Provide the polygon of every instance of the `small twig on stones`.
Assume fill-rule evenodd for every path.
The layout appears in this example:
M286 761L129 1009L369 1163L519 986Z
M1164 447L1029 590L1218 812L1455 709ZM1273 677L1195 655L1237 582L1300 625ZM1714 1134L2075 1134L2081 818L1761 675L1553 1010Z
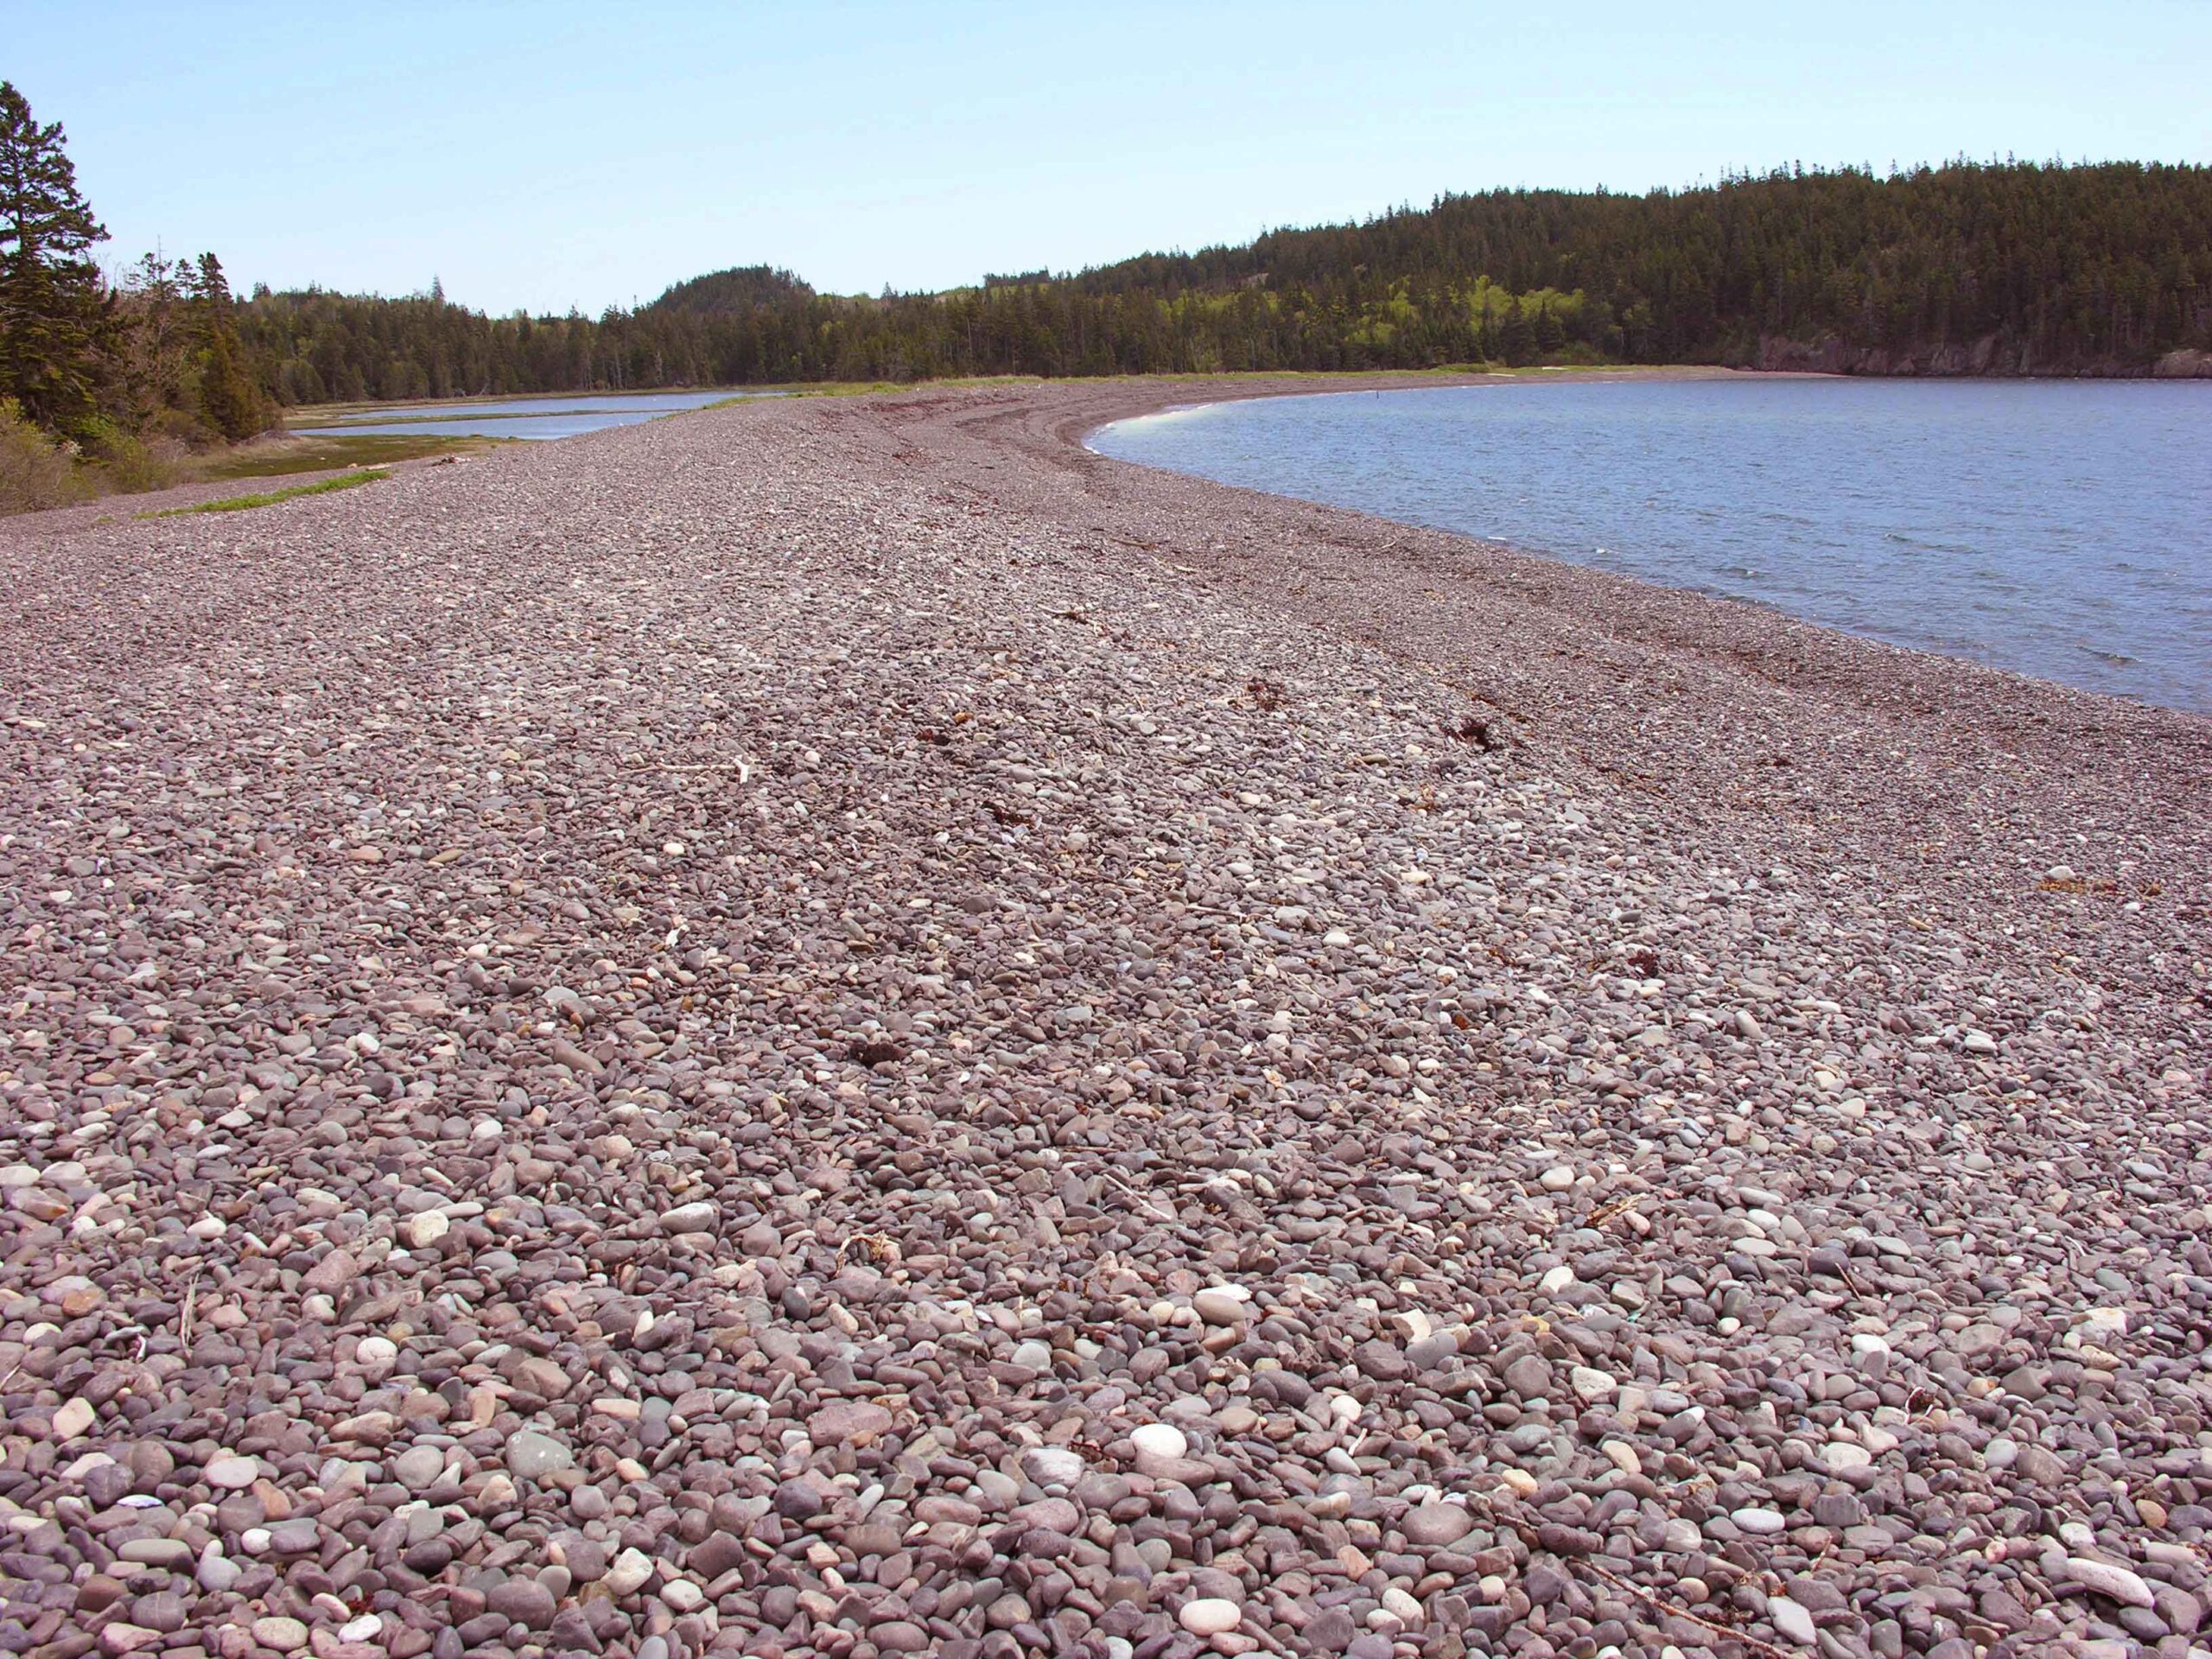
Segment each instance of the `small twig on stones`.
M1586 1558L1580 1565L1615 1588L1634 1597L1663 1615L1677 1617L1716 1634L1740 1643L1773 1659L1796 1659L1790 1652L1740 1630L1707 1619L1678 1605L1663 1600L1656 1594L1623 1579Z
M202 1267L195 1262L187 1285L180 1313L179 1338L181 1344L188 1348L192 1338L196 1300L197 1281Z
M841 1263L851 1256L857 1255L870 1264L880 1266L897 1265L902 1254L896 1241L880 1231L851 1235L840 1243L836 1254Z
M1585 1224L1593 1229L1601 1226L1635 1208L1645 1194L1633 1193L1605 1204L1592 1211Z
M1101 1172L1104 1178L1118 1186L1134 1200L1150 1208L1153 1214L1163 1220L1173 1222L1179 1218L1176 1213L1171 1210L1160 1206L1147 1195L1140 1192L1116 1173L1109 1170Z

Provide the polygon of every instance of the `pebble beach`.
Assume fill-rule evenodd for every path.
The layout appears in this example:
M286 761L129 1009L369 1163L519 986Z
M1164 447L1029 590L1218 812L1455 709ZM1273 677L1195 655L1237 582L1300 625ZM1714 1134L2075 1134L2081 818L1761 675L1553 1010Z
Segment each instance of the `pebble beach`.
M2212 721L2069 690L1441 534L1104 461L1081 441L1108 420L1271 387L1244 380L1007 385L760 402L440 465L255 512L141 518L118 503L0 524L0 1652L182 1659L1308 1655L1988 1658L2212 1655Z

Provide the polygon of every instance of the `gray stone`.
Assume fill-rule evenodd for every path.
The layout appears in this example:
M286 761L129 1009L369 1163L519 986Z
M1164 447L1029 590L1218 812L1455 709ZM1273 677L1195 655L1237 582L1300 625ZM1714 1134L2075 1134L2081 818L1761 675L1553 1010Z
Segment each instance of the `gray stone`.
M510 1435L505 1446L505 1458L509 1472L518 1478L534 1480L550 1473L569 1470L575 1466L574 1454L566 1445L539 1431L522 1429Z
M1775 1596L1768 1598L1767 1614L1778 1633L1789 1641L1806 1646L1815 1645L1817 1638L1816 1626L1811 1611L1787 1596Z
M1409 1544L1422 1548L1439 1548L1454 1543L1473 1529L1476 1521L1465 1504L1431 1501L1408 1510L1401 1522L1401 1529Z
M445 1453L435 1446L416 1446L393 1459L391 1469L393 1478L412 1492L422 1492L435 1484L445 1469ZM510 1446L511 1471L512 1449Z

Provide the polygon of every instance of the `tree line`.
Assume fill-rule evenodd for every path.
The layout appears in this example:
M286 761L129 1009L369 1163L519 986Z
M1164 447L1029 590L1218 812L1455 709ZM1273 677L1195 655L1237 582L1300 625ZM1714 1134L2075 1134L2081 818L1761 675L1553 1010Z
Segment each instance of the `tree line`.
M264 388L285 402L779 381L918 379L942 376L1413 369L1467 362L1775 363L1824 346L1837 366L1888 371L2135 373L2175 351L2212 349L2212 168L1963 162L1879 176L1867 170L1784 171L1674 193L1505 191L1452 197L1357 225L1273 232L1242 246L1147 256L1066 276L1033 272L942 294L822 296L787 273L758 266L691 279L640 309L588 317L487 317L429 296L391 301L320 293L258 294L242 308L241 329Z
M92 256L108 234L79 191L60 123L41 124L13 84L0 80L0 424L57 435L125 475L153 467L144 441L150 436L197 443L245 438L269 427L275 413L261 364L251 359L238 335L238 310L219 261L212 251L187 261L150 253L111 283Z
M2212 168L1963 162L1889 173L1787 169L1675 192L1511 190L1446 197L1357 224L1269 232L1246 245L1141 257L1070 275L1033 271L944 293L833 296L769 266L729 269L679 283L646 307L588 316L491 315L449 302L440 289L401 298L257 289L236 299L218 259L147 257L110 282L91 256L105 232L78 193L59 124L40 125L15 87L0 82L0 412L127 467L134 443L232 441L268 427L276 407L333 401L829 380L904 381L950 376L1363 370L1476 364L1698 362L1771 366L1806 359L1864 372L2144 372L2171 353L2212 351Z
M1356 226L1273 232L1247 245L1183 255L1148 255L1080 275L1073 284L1086 295L1220 293L1255 283L1276 291L1336 299L1356 312L1383 291L1405 294L1421 311L1443 304L1478 271L1507 289L1580 289L1605 315L1597 339L1623 360L1753 363L1777 340L1884 352L1906 365L1955 347L1995 341L1998 359L2024 370L2128 372L2175 350L2212 348L2212 168L2127 163L2087 165L1960 162L1877 175L1868 169L1782 170L1702 188L1644 194L1522 190L1452 196Z
M1606 315L1583 294L1545 289L1518 296L1480 277L1450 296L1448 311L1389 292L1351 315L1342 305L1259 290L1090 296L1058 281L875 299L821 296L800 284L723 310L663 303L596 317L488 317L429 295L386 300L316 291L258 293L239 308L239 334L269 394L287 404L550 391L817 381L906 381L959 375L1026 374L1056 376L1425 365L1481 358L1518 363L1571 357L1602 360Z

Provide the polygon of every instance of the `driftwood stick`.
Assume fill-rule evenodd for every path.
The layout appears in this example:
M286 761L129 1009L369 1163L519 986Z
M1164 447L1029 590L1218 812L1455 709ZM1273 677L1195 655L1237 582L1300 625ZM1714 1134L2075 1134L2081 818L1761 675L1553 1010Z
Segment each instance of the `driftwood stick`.
M1586 1558L1580 1564L1615 1588L1637 1599L1659 1613L1680 1618L1717 1635L1744 1644L1770 1659L1796 1659L1795 1654L1738 1630L1702 1617L1687 1608L1663 1600L1652 1592L1624 1580Z

